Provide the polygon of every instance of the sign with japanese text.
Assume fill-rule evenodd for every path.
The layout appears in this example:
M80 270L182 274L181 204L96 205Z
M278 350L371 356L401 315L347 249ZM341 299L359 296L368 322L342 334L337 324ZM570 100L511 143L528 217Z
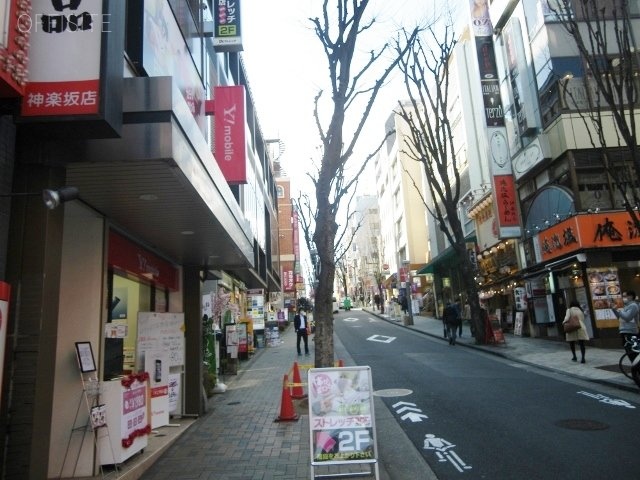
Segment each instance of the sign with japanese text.
M122 387L121 433L123 444L130 442L138 436L138 432L145 431L149 424L147 398L147 383L136 380L129 388Z
M246 133L245 86L224 86L214 87L214 100L215 148L214 155L221 170L227 182L231 184L240 184L247 183L246 166Z
M288 292L294 291L295 289L294 273L293 270L283 270L283 275L282 279L283 287L283 291Z
M377 451L371 375L370 367L362 366L360 367L318 368L310 369L308 373L309 401L310 444L312 464L318 465L324 462L345 463L352 461L376 463Z
M495 211L496 234L499 239L520 237L521 232L518 205L514 179L511 173L505 174L497 174L494 172L492 177L494 209Z
M33 0L29 23L22 26L28 30L30 39L28 84L26 86L21 112L23 116L62 115L77 115L98 114L100 106L101 43L103 32L109 32L109 16L103 14L103 0L80 0L63 2L58 0Z
M545 261L586 248L610 248L620 246L631 246L640 245L640 233L633 223L629 214L625 211L594 214L582 214L571 217L539 233L538 239L541 261Z
M237 52L243 50L241 34L240 0L216 0L214 3L214 36L213 43L216 51L223 52Z

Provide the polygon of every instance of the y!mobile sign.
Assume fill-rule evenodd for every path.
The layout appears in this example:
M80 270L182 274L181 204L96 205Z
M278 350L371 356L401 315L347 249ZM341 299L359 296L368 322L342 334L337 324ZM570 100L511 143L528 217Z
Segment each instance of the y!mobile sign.
M214 88L214 95L215 150L214 154L218 164L227 182L231 184L238 184L247 183L246 173L245 104L245 90L243 85L238 86L222 86Z
M30 35L29 64L29 76L22 107L22 116L99 114L99 88L102 33L109 30L108 15L103 15L103 0L33 0L31 14L28 21L20 22L21 28L27 29Z

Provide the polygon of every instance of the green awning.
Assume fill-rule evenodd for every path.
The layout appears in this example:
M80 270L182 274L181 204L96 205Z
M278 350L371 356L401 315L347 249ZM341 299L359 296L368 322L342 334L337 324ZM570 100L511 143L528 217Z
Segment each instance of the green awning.
M433 274L435 273L436 268L443 266L454 266L457 264L457 260L456 253L452 246L450 246L438 255L430 262L425 265L420 269L416 273L416 275ZM475 243L477 237L473 236L465 240L470 243L472 242Z

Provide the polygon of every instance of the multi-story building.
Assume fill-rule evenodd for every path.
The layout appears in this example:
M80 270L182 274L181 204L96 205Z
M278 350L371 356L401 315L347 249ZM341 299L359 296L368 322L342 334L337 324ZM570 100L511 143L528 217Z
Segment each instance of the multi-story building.
M150 424L144 394L134 400L141 416L127 419L116 405L131 393L131 385L147 380L132 373L148 369L142 357L151 358L150 344L171 346L160 350L151 377L159 397L168 396L168 377L173 375L176 414L197 415L203 414L203 293L203 283L214 279L236 308L224 310L224 321L242 320L246 313L245 292L250 289L272 292L280 289L276 182L240 58L239 3L183 0L62 2L10 0L0 7L0 41L0 179L0 279L11 288L8 318L1 318L0 462L3 478L37 479L64 476L93 476L99 463L117 463L138 451ZM115 458L101 445L95 450L93 435L73 435L76 415L88 425L89 412L76 409L86 381L95 379L116 396L106 404ZM40 197L45 189L48 201L66 201L50 211Z
M381 267L379 256L380 246L380 220L377 197L373 195L363 195L355 198L354 214L351 228L352 242L351 247L345 256L348 267L348 290L349 294L356 305L369 304L374 294L378 292L377 281L380 277Z
M409 158L403 150L404 140L408 127L398 114L393 112L389 117L385 125L385 131L394 131L393 135L389 136L385 146L375 160L376 190L379 204L380 218L380 259L382 271L390 272L383 283L387 293L387 298L396 297L407 292L412 282L411 273L423 265L429 257L429 238L427 213L421 195L416 187L422 188L422 165ZM412 294L417 297L419 288L414 287Z

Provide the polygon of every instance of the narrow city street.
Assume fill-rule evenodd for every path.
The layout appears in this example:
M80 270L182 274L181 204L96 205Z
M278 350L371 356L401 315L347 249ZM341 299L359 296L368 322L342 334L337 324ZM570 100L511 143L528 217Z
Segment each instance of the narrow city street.
M440 479L461 478L488 479L607 478L628 479L637 478L634 455L620 455L620 447L629 443L630 433L640 427L638 395L516 363L460 345L452 346L446 341L423 335L358 310L340 313L335 319L335 331L356 364L371 366L375 394L381 397L401 427ZM379 443L385 432L377 431Z

